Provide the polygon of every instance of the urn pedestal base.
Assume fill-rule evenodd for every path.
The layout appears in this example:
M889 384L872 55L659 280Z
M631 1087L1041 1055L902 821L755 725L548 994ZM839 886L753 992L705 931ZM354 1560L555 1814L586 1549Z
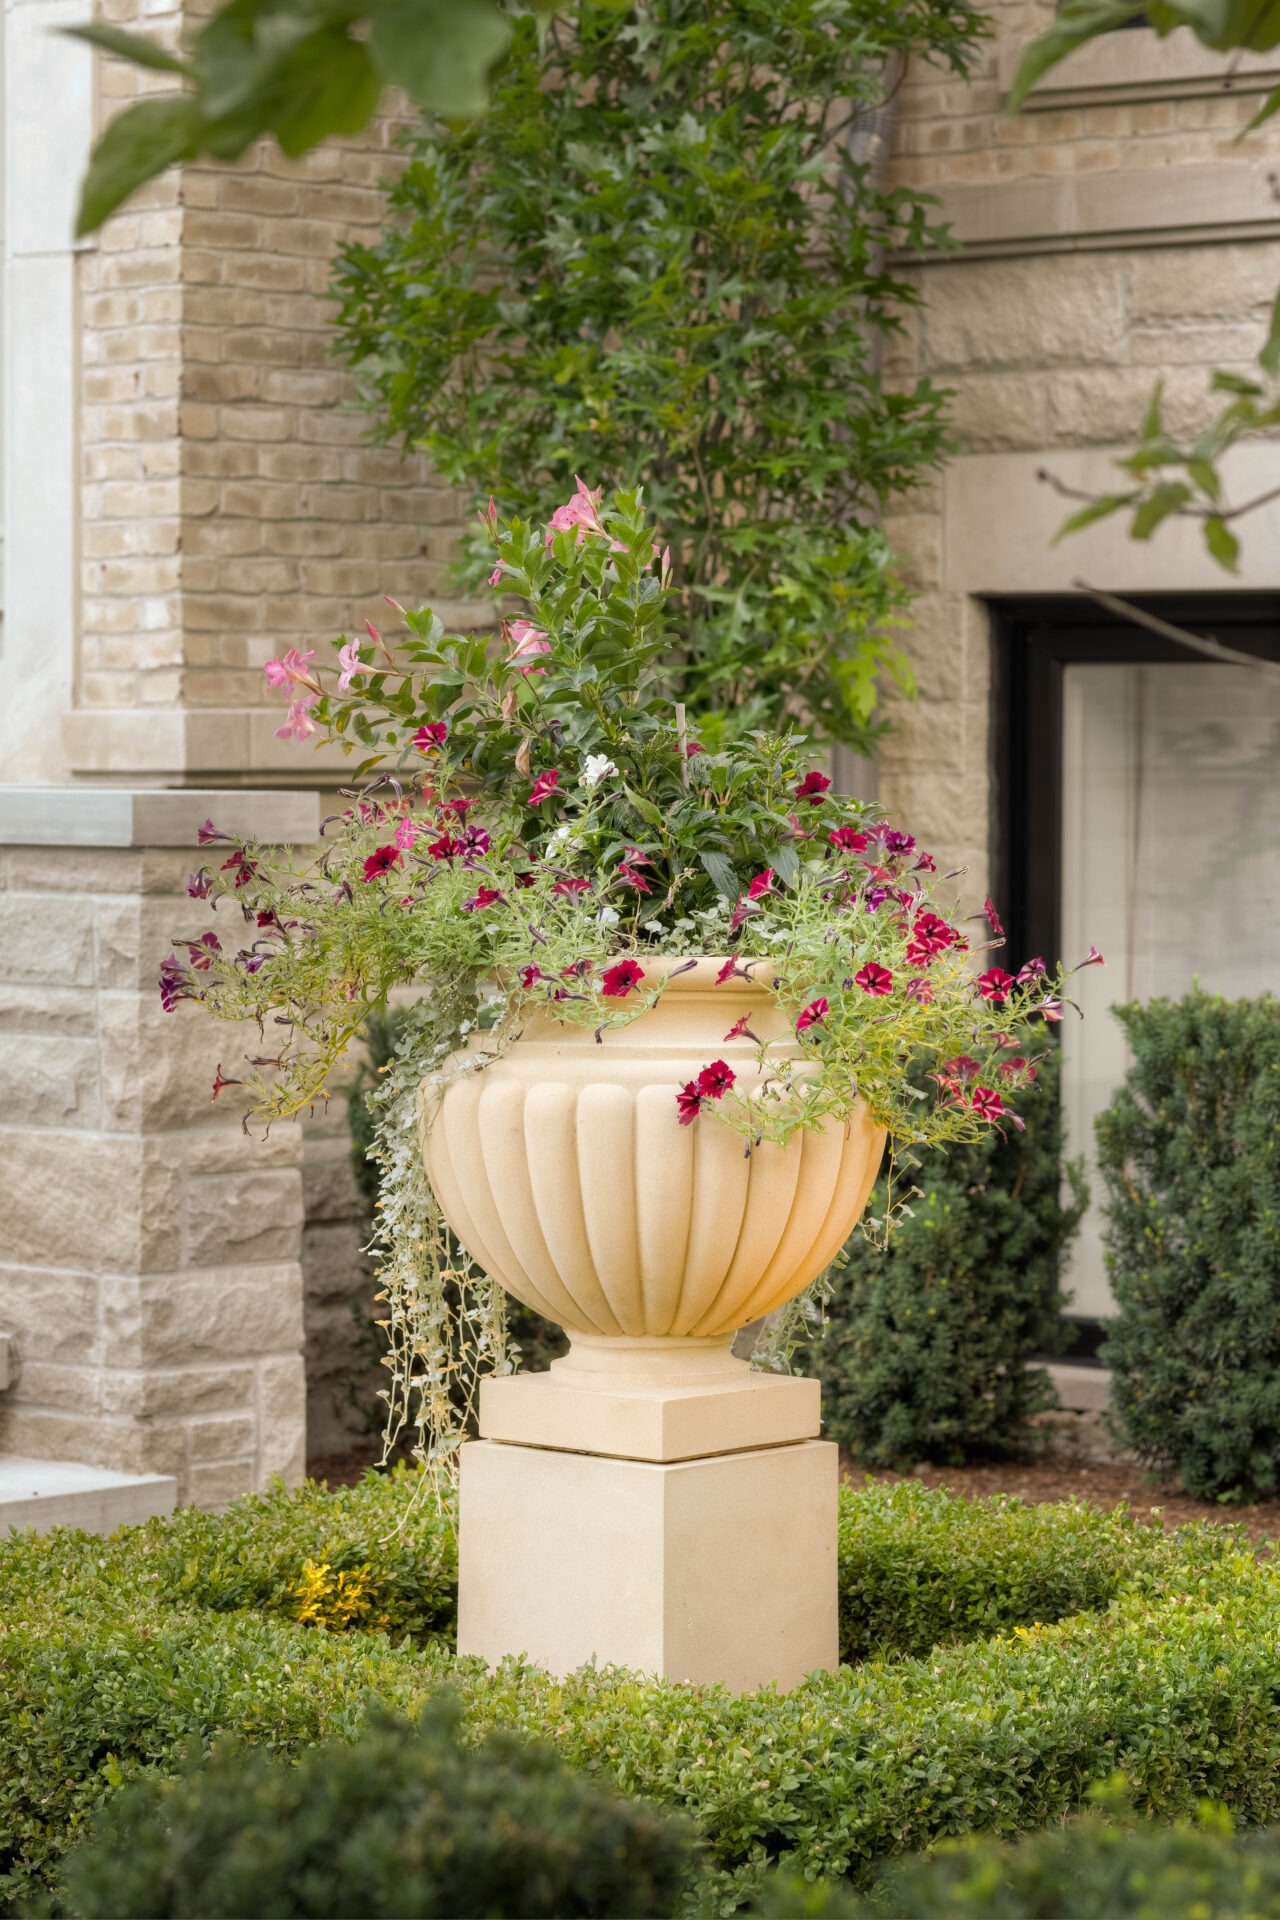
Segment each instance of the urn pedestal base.
M458 1650L493 1664L519 1653L559 1677L589 1663L623 1666L653 1676L745 1692L771 1683L787 1690L814 1669L833 1669L838 1658L836 1561L838 1458L834 1444L811 1440L667 1462L481 1439L461 1450Z

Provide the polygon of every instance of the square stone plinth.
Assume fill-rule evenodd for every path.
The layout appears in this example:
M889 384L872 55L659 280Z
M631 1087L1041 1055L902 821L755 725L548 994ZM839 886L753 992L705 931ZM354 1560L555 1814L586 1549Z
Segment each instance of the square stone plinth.
M597 1453L658 1462L672 1462L817 1438L820 1430L820 1386L817 1380L753 1372L740 1362L727 1378L689 1384L599 1378L582 1383L553 1366L548 1372L487 1377L480 1386L479 1429L482 1438L528 1446Z
M667 1464L480 1441L461 1450L458 1650L495 1665L508 1655L522 1655L559 1677L593 1661L672 1679L748 1691L772 1682L787 1690L809 1672L837 1665L837 1448L814 1441Z

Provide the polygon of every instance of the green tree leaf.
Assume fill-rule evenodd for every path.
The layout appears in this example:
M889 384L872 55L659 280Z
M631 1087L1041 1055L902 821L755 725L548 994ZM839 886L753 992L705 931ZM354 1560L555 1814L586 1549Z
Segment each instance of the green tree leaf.
M128 59L147 69L187 75L190 71L188 64L154 41L103 22L94 23L62 29L68 37L77 38L113 55Z
M1227 524L1218 516L1209 516L1204 523L1205 541L1210 554L1215 561L1226 570L1233 573L1238 570L1239 542Z
M1154 488L1135 510L1131 526L1131 536L1138 540L1147 540L1162 521L1185 505L1192 497L1191 489L1182 482L1162 482Z
M189 95L140 101L115 118L94 147L83 186L76 230L80 237L95 230L130 194L172 165L194 158L199 151L201 119L197 104Z
M446 116L467 116L480 112L486 101L490 74L511 40L512 20L493 0L389 0L374 13L370 45L373 60L382 78L400 85L424 105Z

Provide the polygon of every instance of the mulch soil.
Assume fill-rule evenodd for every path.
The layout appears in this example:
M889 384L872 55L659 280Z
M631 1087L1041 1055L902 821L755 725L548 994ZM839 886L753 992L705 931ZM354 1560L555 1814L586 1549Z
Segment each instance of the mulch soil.
M892 1485L912 1478L927 1486L970 1497L1007 1493L1030 1503L1081 1499L1106 1510L1123 1503L1142 1520L1158 1518L1167 1530L1194 1520L1243 1525L1255 1547L1270 1548L1280 1536L1280 1500L1244 1506L1218 1504L1195 1499L1143 1472L1136 1464L1113 1464L1055 1456L1024 1462L983 1463L962 1467L938 1467L920 1464L909 1473L867 1472L848 1460L843 1463L846 1478L855 1486L867 1478ZM331 1487L355 1485L376 1457L364 1452L316 1458L309 1463L309 1476Z

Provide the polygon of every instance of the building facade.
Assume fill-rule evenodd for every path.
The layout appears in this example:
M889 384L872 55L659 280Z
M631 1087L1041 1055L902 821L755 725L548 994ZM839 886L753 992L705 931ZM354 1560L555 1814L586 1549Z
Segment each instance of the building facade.
M174 937L204 924L184 888L204 817L293 846L309 841L342 763L278 739L260 668L278 650L359 629L386 592L467 623L485 612L448 600L459 504L413 460L370 446L346 376L329 355L326 289L335 248L377 230L395 122L291 164L265 148L235 169L190 168L159 181L88 243L71 240L76 192L94 130L140 80L55 31L82 16L81 0L3 0L0 462L0 1336L8 1335L8 1387L0 1387L0 1452L174 1475L182 1496L215 1505L341 1443L360 1232L341 1114L253 1142L207 1093L236 1036L158 1008L155 968ZM1209 415L1208 369L1249 363L1280 279L1280 209L1271 182L1280 130L1236 138L1280 63L1245 62L1227 91L1218 57L1137 29L1095 44L1051 75L1019 117L1003 110L1017 56L1048 10L1015 0L995 7L992 36L973 81L913 70L900 93L892 170L937 194L961 246L913 268L923 301L885 370L954 387L959 450L937 483L889 522L920 598L910 641L922 694L891 704L879 796L966 877L975 904L992 885L1009 901L1012 942L1029 952L1102 946L1111 967L1082 977L1090 1022L1068 1041L1068 1102L1076 1142L1124 1064L1105 1005L1128 994L1182 990L1193 971L1232 992L1269 985L1277 946L1266 824L1278 782L1275 686L1247 669L1212 666L1098 611L1077 581L1135 597L1259 652L1274 651L1280 521L1274 508L1247 523L1239 578L1221 575L1186 522L1137 545L1117 520L1054 547L1062 503L1036 472L1104 488L1161 374L1175 433ZM1082 1318L1106 1314L1105 1274L1089 1240L1073 1277ZM1240 488L1271 465L1265 448L1241 460ZM137 0L110 0L105 16L131 25ZM147 12L146 26L178 34L180 15ZM1229 863L1211 857L1253 822Z

